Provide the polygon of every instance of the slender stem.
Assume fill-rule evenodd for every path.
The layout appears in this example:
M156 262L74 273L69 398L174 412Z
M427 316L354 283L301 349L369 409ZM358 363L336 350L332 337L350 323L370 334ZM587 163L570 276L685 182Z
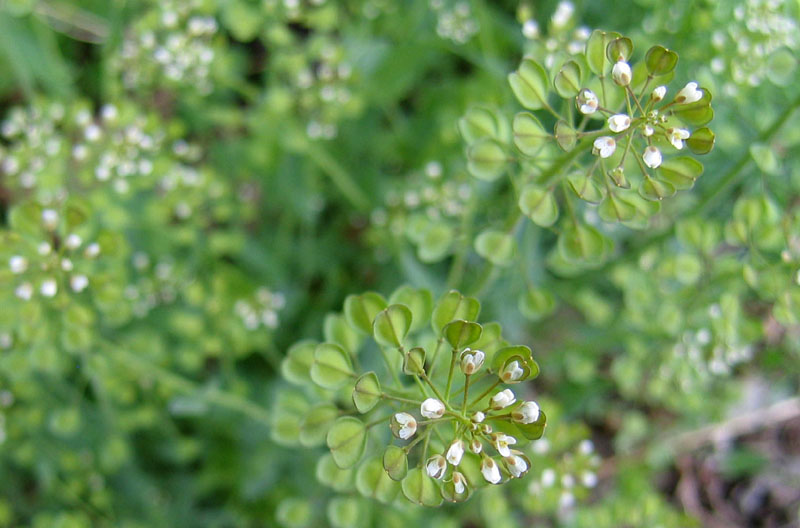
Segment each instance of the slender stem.
M381 423L391 419L394 414L393 412L392 414L388 415L376 420L369 422L364 426L368 429L369 429Z
M429 376L432 377L437 364L437 360L439 351L442 344L444 340L444 337L439 337L432 357L430 370L429 372Z
M404 403L411 404L419 406L423 403L421 401L409 399L384 392L381 394L381 398L386 399L392 400Z
M484 379L490 375L489 371L488 370L484 370L484 371L479 378L478 378L473 381L473 385L477 384L484 380ZM462 387L455 392L454 391L453 396L457 396L458 395L463 391L465 387Z
M420 434L411 442L403 448L404 452L408 454L412 448L422 440L423 440L425 436L426 435Z
M478 403L498 386L503 381L498 378L493 384L484 391L481 395L476 398L470 403L470 407L471 407Z
M427 391L424 386L420 380L419 376L415 375L413 377L422 394L423 394L423 397L427 398L429 397Z
M458 352L456 349L452 349L451 360L448 375L446 386L445 394L447 399L445 401L449 400L449 396L450 394L455 365L456 361L456 357Z
M466 375L465 378L464 392L462 408L462 414L466 415L468 398L469 386L470 388L471 375Z
M449 405L447 399L443 398L441 394L426 374L422 374L421 376L431 388L436 396L441 401L447 406Z
M379 347L386 366L388 372L391 374L398 389L402 389L402 383L396 371L392 366L387 353L383 347Z

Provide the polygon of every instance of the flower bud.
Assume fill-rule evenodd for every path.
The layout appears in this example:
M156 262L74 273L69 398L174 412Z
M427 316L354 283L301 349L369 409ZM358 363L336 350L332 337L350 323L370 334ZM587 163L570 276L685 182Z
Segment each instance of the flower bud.
M416 433L417 427L417 422L413 415L403 412L395 414L392 418L392 421L390 427L394 435L402 440L406 440L412 437Z
M476 437L475 437L471 440L470 445L470 449L473 453L478 454L482 452L483 446L480 440Z
M524 475L529 470L529 463L523 457L519 451L512 451L510 455L504 458L506 466L513 477L518 478Z
M480 369L484 362L485 358L484 351L467 349L461 354L461 370L466 375L472 375Z
M485 414L481 411L477 411L472 415L471 420L473 423L478 424L483 422L485 418Z
M662 155L660 151L657 147L651 146L646 147L644 152L642 158L645 164L649 167L654 169L660 166L662 162Z
M88 279L86 275L81 274L70 277L70 286L74 292L79 293L85 289L88 285Z
M530 424L535 422L538 420L540 413L539 405L533 401L527 401L512 411L512 417L514 421L524 424Z
M486 481L492 484L498 484L502 478L500 472L499 467L495 461L492 458L484 456L480 466L482 475Z
M452 478L456 494L460 495L466 492L467 487L467 483L466 479L463 474L454 470Z
M15 290L15 295L19 298L23 300L30 300L33 294L33 286L29 282L25 282L18 286Z
M524 370L520 366L518 361L514 360L506 364L500 372L499 377L505 382L511 382L520 380L524 374Z
M590 115L596 112L599 104L599 101L596 95L592 90L586 89L582 89L576 98L577 105L580 112L585 115Z
M44 209L42 212L42 221L43 225L48 231L52 231L56 229L59 219L58 214L55 210L51 209Z
M458 466L461 461L465 451L465 446L463 440L457 439L452 442L446 453L446 459L450 464L454 466Z
M646 137L651 137L654 133L654 129L650 124L646 124L643 128L642 134Z
M94 242L88 245L85 250L85 255L89 258L94 258L98 256L100 252L100 247L98 243Z
M515 403L516 399L514 393L510 389L506 389L501 391L494 395L491 399L491 408L495 410L499 410L509 406Z
M616 63L612 69L612 77L615 83L621 86L627 86L630 84L632 77L632 72L631 68L629 64L623 60L616 62Z
M46 297L51 298L55 296L58 290L57 281L53 278L44 280L40 286L40 292L42 296Z
M67 236L65 240L65 247L71 250L75 250L81 245L82 241L81 237L79 235L72 233Z
M445 408L444 404L440 400L433 398L429 398L422 402L420 407L420 411L423 417L433 419L441 418L444 414Z
M432 478L437 479L441 479L444 475L447 465L445 458L441 454L436 454L429 458L426 463L426 471L428 475Z
M623 131L629 128L631 123L631 119L628 115L624 114L617 114L608 118L608 126L613 132L618 133Z
M662 85L655 88L651 94L651 98L656 102L662 101L667 91L667 87Z
M593 143L593 154L601 157L602 158L607 158L611 156L615 152L616 148L616 143L613 137L607 136L603 136L596 139Z
M698 88L698 84L695 82L688 82L678 93L675 98L675 102L679 104L690 104L699 101L703 96L703 91Z
M22 273L26 271L28 266L28 262L26 258L18 255L15 255L9 258L9 268L13 274L18 274Z

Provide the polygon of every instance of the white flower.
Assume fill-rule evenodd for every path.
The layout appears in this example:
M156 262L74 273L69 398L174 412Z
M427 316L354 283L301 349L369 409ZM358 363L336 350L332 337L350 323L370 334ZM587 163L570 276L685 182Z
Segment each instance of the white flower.
M63 271L68 271L66 272L72 271L73 267L74 268L73 264L71 260L67 258L63 258L61 261L61 267Z
M512 454L504 459L506 463L507 467L509 471L513 477L518 478L525 474L529 470L528 464L525 459L520 456L516 454Z
M78 293L84 290L88 285L88 279L86 275L81 274L79 275L73 275L70 279L70 285L73 291Z
M429 476L435 479L441 479L444 475L447 465L445 458L441 455L437 454L428 459L426 463L426 471Z
M57 283L55 279L45 279L40 286L40 293L45 297L51 298L55 296L57 292L58 288Z
M585 471L582 475L581 479L584 486L588 488L592 488L596 486L598 481L597 475L593 472L589 471Z
M686 86L679 91L675 98L675 102L679 104L689 104L700 100L703 96L703 91L698 88L698 84L695 82L688 82Z
M682 149L684 145L684 141L690 137L690 133L688 130L679 128L669 128L667 131L668 137L672 145L678 150Z
M649 167L654 169L660 166L662 162L662 155L660 151L657 147L651 146L646 147L642 157L645 164Z
M81 237L78 235L73 233L68 235L65 240L65 245L68 249L72 250L76 249L81 245L82 241Z
M646 124L643 129L643 132L642 132L645 137L649 137L653 135L654 131L654 129L650 124Z
M94 242L86 247L85 251L85 255L90 258L94 258L98 256L100 252L100 247L98 243Z
M631 123L631 119L628 115L624 114L617 114L608 118L608 126L613 132L618 133L623 131L629 128Z
M632 72L631 68L629 64L623 60L618 60L612 69L612 77L615 83L621 86L626 86L630 84L632 77Z
M444 414L445 408L444 404L440 400L433 398L428 398L421 403L420 410L422 416L426 418L433 419L441 418Z
M499 467L496 462L492 459L488 457L484 457L481 463L481 472L486 481L492 484L496 484L500 482L501 478Z
M458 466L461 461L465 451L465 446L463 440L457 438L450 446L447 451L446 455L446 459L450 464L454 466Z
M50 253L52 249L51 245L47 242L41 242L37 247L37 253L42 256L46 256Z
M509 446L518 443L515 437L507 435L504 433L495 433L493 436L494 446L495 448L501 456L506 457L510 456L511 454Z
M452 478L456 494L463 494L466 490L466 483L467 485L466 479L463 474L454 470Z
M533 401L526 401L512 412L512 418L517 422L524 424L530 424L535 422L538 420L540 413L539 405Z
M602 158L607 158L611 156L615 151L616 147L616 143L613 137L607 136L603 136L596 139L593 144L593 154L598 155Z
M572 507L575 502L575 497L571 492L563 491L559 499L559 505L561 509L568 509Z
M33 294L33 287L30 283L26 282L17 287L15 290L15 295L19 298L25 300L30 300Z
M599 104L599 101L595 93L591 90L583 88L576 98L576 100L579 110L582 114L589 115L596 112Z
M22 273L26 271L28 266L28 262L26 258L18 255L15 255L9 258L9 267L12 273L17 274Z
M575 480L573 476L568 474L566 474L562 476L561 481L562 487L567 488L571 488L575 485Z
M397 425L397 434L399 438L405 440L410 438L416 433L417 427L416 419L409 413L402 412L394 414L394 420Z
M655 88L651 94L651 98L656 102L663 100L667 90L667 87L662 85Z
M551 487L555 482L556 478L556 474L554 470L549 467L542 472L541 477L541 482L544 487Z
M42 221L44 226L47 230L52 231L57 227L58 219L58 214L55 210L51 209L44 209L42 212Z
M473 423L478 424L483 422L485 418L485 414L481 411L477 411L472 415L471 420Z
M491 408L495 410L499 410L509 406L515 403L516 399L514 393L510 389L506 389L501 391L494 395L491 399Z
M579 446L579 450L582 454L587 455L591 454L594 450L594 445L592 441L588 439L585 439L580 442Z
M524 370L520 366L518 361L515 360L507 364L506 364L500 373L500 378L505 382L519 381L524 375Z
M461 370L466 375L471 375L480 369L484 362L485 358L484 351L467 349L462 353L461 360Z
M537 22L533 19L529 19L523 24L522 28L522 32L526 39L534 39L539 36L539 27Z
M478 454L482 452L483 446L479 439L475 437L471 441L470 445L470 449L473 453Z

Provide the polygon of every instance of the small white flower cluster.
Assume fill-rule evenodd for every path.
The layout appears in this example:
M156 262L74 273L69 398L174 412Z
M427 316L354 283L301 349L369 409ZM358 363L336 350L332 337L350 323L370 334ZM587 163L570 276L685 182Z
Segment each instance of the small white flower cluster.
M785 0L745 0L743 1L720 4L724 9L727 23L725 30L717 30L712 34L711 43L718 55L711 61L711 68L714 73L721 74L729 70L729 76L735 84L754 87L760 85L768 75L770 59L774 54L783 50L797 51L800 47L800 25L795 17L791 15L792 5ZM736 94L736 87L730 84L725 87L726 92Z
M581 440L577 445L572 445L565 450L554 450L549 440L541 439L532 443L530 449L534 455L538 456L541 462L538 467L538 478L532 480L528 487L528 493L537 499L540 504L546 501L553 501L559 514L564 515L575 506L577 500L588 493L598 482L597 470L600 464L600 457L596 454L593 442L588 439Z
M283 294L279 292L273 292L264 287L257 289L254 298L247 300L241 299L236 301L234 305L234 311L248 330L255 330L261 327L269 329L275 329L278 325L278 313L285 305L285 298Z
M646 144L640 158L646 166L652 169L658 168L663 163L663 155L659 148L651 144L655 135L663 135L675 149L680 150L684 148L684 141L690 138L691 134L687 129L668 126L668 112L663 110L674 105L680 106L697 102L703 97L703 91L696 82L689 82L677 93L673 101L661 109L656 109L652 106L664 99L667 90L665 86L656 87L651 94L644 115L612 114L607 119L607 127L615 136L603 135L593 141L593 154L603 159L611 157L617 151L617 140L637 131ZM582 89L576 98L576 104L580 112L585 115L592 115L599 111L605 114L612 113L600 107L597 95L589 89ZM628 87L632 78L631 66L621 59L612 67L612 77L617 86ZM625 156L615 170L621 172Z
M575 27L575 5L569 1L560 1L551 17L546 35L542 35L538 23L532 17L525 20L522 24L522 31L523 35L535 49L526 49L526 53L531 53L537 56L544 56L543 62L546 68L553 68L560 57L581 55L584 51L587 41L591 34L591 29L585 26Z
M90 284L89 276L92 266L91 262L100 256L101 248L97 241L88 242L76 233L58 233L62 215L54 209L44 208L41 215L41 222L44 237L35 247L35 252L24 253L29 249L27 245L19 247L20 252L11 256L8 262L9 271L18 278L14 293L16 297L24 301L30 301L37 292L43 298L54 298L59 290L59 283L75 294L81 294Z
M162 78L185 87L195 89L202 94L209 94L213 88L210 72L215 53L212 40L218 31L216 18L199 10L201 4L198 0L182 1L159 2L154 12L141 18L139 22L126 37L114 66L121 75L124 85L130 89L154 85Z
M137 251L132 255L131 264L134 271L133 281L126 286L123 293L126 300L131 303L132 311L136 317L143 318L152 310L158 306L173 303L183 285L178 283L179 276L172 261L167 259L160 260L153 265L151 257L141 251Z
M469 2L465 0L457 0L454 2L450 0L430 0L430 6L437 16L436 32L440 38L450 40L457 44L462 45L467 43L479 30L479 24L472 14Z

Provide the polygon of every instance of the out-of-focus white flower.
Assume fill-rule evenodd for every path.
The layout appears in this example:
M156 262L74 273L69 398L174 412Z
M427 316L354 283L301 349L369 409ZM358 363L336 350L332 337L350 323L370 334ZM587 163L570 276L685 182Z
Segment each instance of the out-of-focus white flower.
M17 274L22 273L26 271L28 266L28 262L26 258L19 255L15 255L9 258L9 267L12 273Z

